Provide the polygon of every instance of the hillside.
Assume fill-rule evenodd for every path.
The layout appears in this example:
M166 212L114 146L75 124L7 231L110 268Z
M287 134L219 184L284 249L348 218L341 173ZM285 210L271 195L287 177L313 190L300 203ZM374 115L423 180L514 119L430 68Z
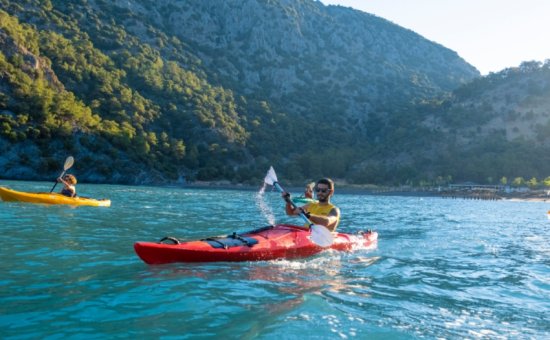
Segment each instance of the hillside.
M439 160L443 172L455 175L452 177L463 180L476 180L480 182L496 183L504 177L510 181L517 177L523 177L526 181L535 178L541 180L550 176L550 59L544 63L536 62L524 62L519 67L506 69L475 80L455 91L432 110L426 110L428 115L422 124L442 135L441 152L443 158Z
M483 151L471 146L490 141L494 132L510 122L502 114L502 105L514 103L528 110L534 103L520 102L514 93L502 98L491 77L479 78L479 73L452 51L378 17L347 8L323 5L313 0L178 1L172 0L88 1L1 1L0 42L0 168L4 178L52 179L67 153L77 158L75 173L85 181L131 183L166 183L189 180L257 181L271 164L279 167L286 178L298 180L328 175L357 183L402 183L434 180L441 176L486 178L484 164L473 161L471 172L456 164L450 155L466 156ZM518 122L506 130L505 147L534 136L533 124ZM533 111L540 137L545 135L542 113ZM526 166L508 177L547 171ZM488 101L492 108L491 118L479 123ZM507 75L505 82L514 90L516 79ZM482 91L493 91L490 98ZM526 79L527 84L540 81Z

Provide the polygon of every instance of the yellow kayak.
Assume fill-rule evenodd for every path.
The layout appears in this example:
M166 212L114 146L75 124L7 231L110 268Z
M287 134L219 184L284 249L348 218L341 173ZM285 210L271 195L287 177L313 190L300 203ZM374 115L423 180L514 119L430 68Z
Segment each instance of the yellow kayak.
M63 204L81 206L95 206L108 207L111 205L111 201L107 199L100 199L98 200L90 198L80 197L68 197L58 193L32 193L15 191L4 187L0 187L0 196L3 201L13 201L33 203L52 204Z

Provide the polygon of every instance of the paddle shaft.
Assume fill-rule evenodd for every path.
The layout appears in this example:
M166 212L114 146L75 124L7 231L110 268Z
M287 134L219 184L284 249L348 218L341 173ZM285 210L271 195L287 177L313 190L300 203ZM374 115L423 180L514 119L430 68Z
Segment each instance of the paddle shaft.
M307 217L303 212L300 212L300 217L311 227L313 224ZM282 193L285 192L283 188L280 186L278 182L274 182L273 185L276 189ZM287 197L285 197L285 201L288 203L290 203L294 210L295 209L298 208L297 207L293 201Z
M53 186L51 190L50 189L50 193L52 193L56 186L58 182L57 183L57 178L56 181ZM59 177L61 177L65 174L66 170L64 170L60 175Z

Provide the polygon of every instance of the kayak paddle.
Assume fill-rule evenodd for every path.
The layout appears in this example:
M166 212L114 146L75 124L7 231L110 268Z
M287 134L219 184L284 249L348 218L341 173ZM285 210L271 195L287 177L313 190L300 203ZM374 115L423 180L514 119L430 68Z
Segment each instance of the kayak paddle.
M59 177L62 177L68 169L69 169L73 166L74 162L74 158L72 156L68 156L70 157L67 157L64 164L63 171L60 175ZM56 181L54 185L50 191L50 194L54 190L58 182L57 183L57 178Z
M317 225L312 223L303 212L300 212L300 217L309 225L311 232L311 241L318 245L322 247L328 247L334 242L334 237L332 233L325 227L321 225ZM270 168L263 182L274 187L281 193L285 192L278 182L276 174L272 166ZM285 198L286 202L290 203L295 210L297 207L289 198Z

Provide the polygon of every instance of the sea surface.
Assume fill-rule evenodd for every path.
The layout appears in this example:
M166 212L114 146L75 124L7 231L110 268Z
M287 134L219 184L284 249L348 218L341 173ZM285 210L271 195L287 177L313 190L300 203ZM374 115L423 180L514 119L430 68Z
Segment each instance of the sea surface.
M55 206L0 202L0 339L120 339L352 339L550 339L550 221L547 215L550 204L542 202L483 201L426 197L391 197L336 193L333 201L342 209L342 218L339 231L353 233L370 228L379 232L378 249L345 253L329 251L308 259L287 261L146 265L133 252L133 243L137 241L156 241L167 235L185 239L196 239L248 230L275 222L301 222L296 218L285 216L280 193L268 191L172 188L78 184L79 195L112 199L111 208ZM0 185L23 191L49 191L52 183L38 182L0 181Z

